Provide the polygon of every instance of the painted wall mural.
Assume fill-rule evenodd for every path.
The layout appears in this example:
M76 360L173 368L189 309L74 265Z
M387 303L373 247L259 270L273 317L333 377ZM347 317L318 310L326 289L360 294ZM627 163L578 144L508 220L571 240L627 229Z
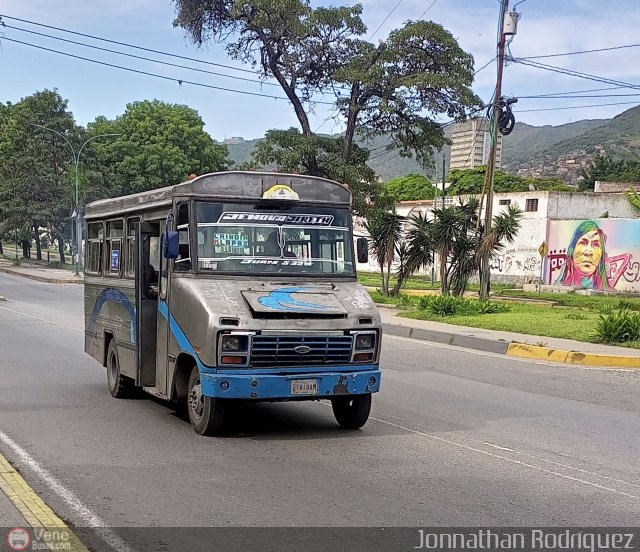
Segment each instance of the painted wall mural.
M548 245L550 250L546 261L545 282L556 285L567 285L580 288L640 292L640 219L594 219L592 220L550 221Z

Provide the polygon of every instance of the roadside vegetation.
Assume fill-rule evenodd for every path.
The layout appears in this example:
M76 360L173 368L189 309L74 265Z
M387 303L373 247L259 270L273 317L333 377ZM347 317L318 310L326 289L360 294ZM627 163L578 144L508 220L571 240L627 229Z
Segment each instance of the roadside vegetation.
M401 294L397 297L386 296L378 291L370 291L372 298L378 303L403 309L401 316L414 319L435 321L464 326L550 337L562 338L588 342L640 348L640 298L617 299L613 297L583 296L572 294L542 294L541 301L535 301L539 294L507 289L500 291L500 296L484 302L468 298L435 295L421 296ZM523 302L526 298L533 302Z

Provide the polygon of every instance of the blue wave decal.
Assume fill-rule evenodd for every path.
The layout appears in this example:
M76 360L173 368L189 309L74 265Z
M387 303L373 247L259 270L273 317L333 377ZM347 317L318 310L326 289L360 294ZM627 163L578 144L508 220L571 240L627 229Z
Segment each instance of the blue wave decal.
M105 288L98 296L91 315L89 327L89 331L95 332L98 317L103 306L106 302L113 301L119 303L126 309L131 321L131 328L130 335L132 344L136 344L136 319L135 308L132 304L127 296L120 290L113 288Z
M205 367L188 338L174 317L169 312L168 306L166 302L162 300L159 300L158 307L158 312L168 321L170 330L174 336L181 350L190 354L195 360L201 370Z
M326 305L321 305L297 300L292 297L292 293L301 293L309 290L302 288L293 287L289 288L280 288L272 291L266 296L258 298L258 302L265 307L276 310L300 311L313 310L326 310L332 308Z

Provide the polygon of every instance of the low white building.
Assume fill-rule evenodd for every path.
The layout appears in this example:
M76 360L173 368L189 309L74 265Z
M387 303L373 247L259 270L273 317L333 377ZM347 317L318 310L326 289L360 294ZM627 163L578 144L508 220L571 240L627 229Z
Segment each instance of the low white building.
M585 228L597 229L603 240L593 258L602 255L608 282L603 286L621 291L640 292L640 213L622 193L528 191L494 194L493 205L494 216L511 205L517 205L522 211L521 228L513 244L509 244L491 260L492 282L517 283L538 282L542 276L543 283L553 284L566 277L563 266L574 252L579 239L578 232ZM433 209L433 200L400 202L396 207L397 214L410 216L419 212L428 213ZM358 265L358 270L379 271L375 258L371 256L368 264L362 266ZM544 243L549 251L543 258L540 254L539 248ZM459 198L447 197L445 205L455 203ZM366 232L360 222L358 229ZM585 286L599 287L587 282ZM425 273L432 273L429 267Z

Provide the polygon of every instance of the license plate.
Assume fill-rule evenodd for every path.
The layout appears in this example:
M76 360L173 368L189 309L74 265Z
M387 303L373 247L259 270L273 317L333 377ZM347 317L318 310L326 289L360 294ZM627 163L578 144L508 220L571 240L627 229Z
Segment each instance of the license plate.
M318 391L317 380L310 379L312 380L296 380L291 382L291 394L296 395L317 395Z

